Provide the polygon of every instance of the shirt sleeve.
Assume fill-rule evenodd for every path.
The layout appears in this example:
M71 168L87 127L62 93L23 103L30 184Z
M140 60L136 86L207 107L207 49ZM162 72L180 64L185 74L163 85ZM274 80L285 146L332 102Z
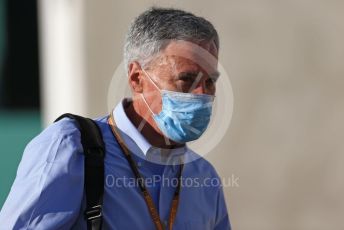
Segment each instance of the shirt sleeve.
M0 212L0 217L1 229L42 229L47 230L66 229L70 229L79 215L83 194L83 176L84 162L81 143L80 145L80 133L73 123L69 120L64 119L47 128L27 145L17 171L17 174L8 196Z
M218 191L217 198L217 206L216 221L214 230L230 230L231 228L229 217L227 209L224 195L222 186L220 186Z

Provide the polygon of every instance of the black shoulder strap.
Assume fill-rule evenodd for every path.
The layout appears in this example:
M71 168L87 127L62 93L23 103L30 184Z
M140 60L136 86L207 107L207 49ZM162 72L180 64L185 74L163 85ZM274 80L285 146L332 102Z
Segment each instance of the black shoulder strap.
M83 147L84 151L85 159L85 170L84 175L85 179L85 183L84 183L86 195L86 200L87 206L85 212L85 218L87 222L87 230L100 230L102 227L102 206L103 202L104 182L104 160L105 146L103 141L101 132L99 128L95 122L91 119L76 115L66 113L57 118L55 122L63 118L67 117L75 120L78 124L81 135L81 143Z

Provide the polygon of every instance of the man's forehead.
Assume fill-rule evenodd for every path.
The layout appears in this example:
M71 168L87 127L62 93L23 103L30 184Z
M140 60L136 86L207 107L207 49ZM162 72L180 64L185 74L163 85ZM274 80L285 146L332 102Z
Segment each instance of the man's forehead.
M205 69L193 60L188 59L184 57L176 56L165 56L168 61L169 65L171 66L170 70L174 71L175 75L184 73L188 73L199 74L199 72L203 72L207 75L212 76L219 76L220 74L216 68L209 69Z
M217 52L216 48L214 48L212 43L203 44L202 46L186 41L173 41L168 44L161 54L167 59L174 64L176 68L181 69L188 69L191 71L198 71L202 70L210 74L217 72L217 62L218 64L217 56Z

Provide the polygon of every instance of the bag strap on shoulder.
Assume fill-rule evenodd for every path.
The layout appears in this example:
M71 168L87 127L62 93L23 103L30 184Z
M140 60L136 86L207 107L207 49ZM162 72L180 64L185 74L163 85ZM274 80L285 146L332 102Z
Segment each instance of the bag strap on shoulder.
M81 135L81 143L83 147L85 157L84 172L85 182L84 182L86 197L86 202L87 204L84 216L87 222L87 230L100 230L102 227L102 206L103 202L104 182L104 163L105 147L100 129L96 123L96 122L91 119L87 118L77 115L66 113L57 118L55 122L62 119L66 117L73 119L77 122Z

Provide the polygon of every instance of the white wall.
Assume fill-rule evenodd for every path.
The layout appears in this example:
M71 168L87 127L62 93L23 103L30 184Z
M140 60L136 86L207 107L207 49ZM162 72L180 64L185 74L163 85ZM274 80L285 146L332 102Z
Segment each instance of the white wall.
M91 109L85 99L88 93L86 87L88 79L87 70L85 65L87 48L86 48L84 32L85 26L85 3L81 0L75 0L71 1L67 0L51 1L39 0L40 28L40 34L39 38L40 42L41 82L41 93L42 95L41 102L43 109L43 115L44 125L47 125L54 121L58 116L67 111L71 113L82 114L86 113Z

